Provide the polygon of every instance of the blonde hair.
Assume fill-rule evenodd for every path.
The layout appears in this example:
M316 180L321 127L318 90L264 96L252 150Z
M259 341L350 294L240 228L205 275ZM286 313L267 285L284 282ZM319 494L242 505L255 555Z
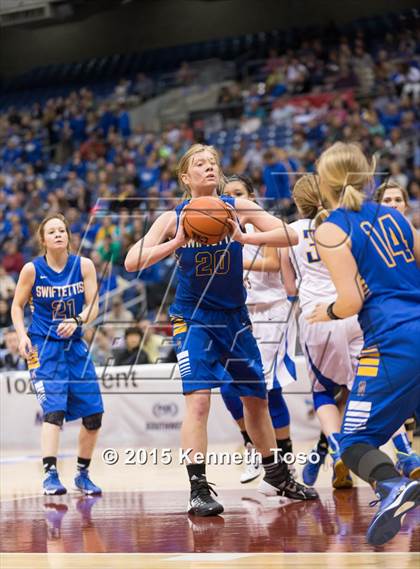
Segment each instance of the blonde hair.
M214 157L219 170L220 177L219 178L219 185L216 192L221 195L224 184L224 176L221 168L220 157L214 146L199 144L194 144L188 149L180 159L177 166L177 174L179 185L184 191L184 198L191 198L191 189L182 181L182 176L187 173L193 156L198 153L205 151L209 151Z
M37 232L37 236L38 242L41 250L45 255L46 251L45 243L45 226L47 222L53 219L57 219L62 221L65 227L68 238L67 250L68 254L70 251L71 231L68 222L62 214L58 213L56 214L52 214L44 218L41 222Z
M392 178L387 180L380 185L376 189L374 200L379 203L382 202L384 195L386 190L391 189L397 189L401 192L404 202L407 207L409 206L409 196L407 190L394 180Z
M317 227L328 217L329 213L322 203L321 195L319 187L319 181L318 176L312 174L301 176L293 188L293 198L299 211L305 218L314 219L315 221L315 226Z
M322 193L322 188L326 186L329 195L324 196L339 202L340 206L353 211L360 211L365 197L363 192L367 185L372 182L373 175L375 168L375 159L370 163L362 151L359 145L352 143L337 142L323 152L317 163L317 167L321 182L321 195Z

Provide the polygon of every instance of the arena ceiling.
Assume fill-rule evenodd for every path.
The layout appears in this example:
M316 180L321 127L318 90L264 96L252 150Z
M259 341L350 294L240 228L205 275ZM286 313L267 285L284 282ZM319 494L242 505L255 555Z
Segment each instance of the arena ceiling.
M133 4L158 2L162 0L0 0L0 27L21 26L34 26L63 23L71 21L82 20L92 15L109 10L121 8ZM212 2L225 1L227 0L188 0L192 2Z

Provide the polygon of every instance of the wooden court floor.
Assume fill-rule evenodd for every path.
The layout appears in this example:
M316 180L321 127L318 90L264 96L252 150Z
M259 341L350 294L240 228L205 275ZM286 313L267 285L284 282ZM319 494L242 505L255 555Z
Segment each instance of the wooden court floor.
M258 480L244 486L239 483L240 466L212 466L208 468L208 479L216 484L216 489L225 507L223 517L197 518L185 514L188 496L185 468L178 465L105 465L98 450L91 470L94 481L105 489L102 498L84 498L71 489L75 458L69 451L59 463L62 481L67 485L70 493L61 497L44 497L40 490L42 474L38 458L21 452L9 453L1 456L1 473L0 568L106 568L111 567L138 568L219 568L307 567L420 569L420 511L411 512L407 515L401 532L385 546L374 549L366 543L365 534L375 509L368 506L374 495L365 483L358 481L352 490L332 491L330 465L322 468L317 487L321 499L304 503L264 497L257 492ZM309 450L309 444L300 444L296 450Z

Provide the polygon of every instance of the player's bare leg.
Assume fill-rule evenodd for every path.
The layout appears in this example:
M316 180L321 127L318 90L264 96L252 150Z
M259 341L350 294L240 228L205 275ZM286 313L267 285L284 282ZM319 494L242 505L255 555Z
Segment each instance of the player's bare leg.
M277 458L274 453L277 448L275 435L268 409L268 405L265 399L254 397L243 397L245 423L247 430L257 449L262 454L262 462L265 472L265 476L259 487L259 491L269 496L282 496L298 500L305 500L316 499L318 496L315 490L304 486L296 482L290 472L286 464Z
M77 474L74 481L76 488L86 495L98 495L102 493L102 489L92 482L89 476L89 468L91 460L96 444L101 424L101 420L102 414L96 414L84 418L80 429L78 443Z
M58 475L57 466L57 457L59 444L60 430L60 425L54 423L48 422L44 420L41 432L41 448L44 471L45 474L43 482L43 491L45 495L59 495L64 494L68 491L61 482ZM55 417L50 414L50 418L55 421ZM56 423L60 423L59 419Z
M198 391L185 395L185 400L186 408L181 430L181 444L183 449L188 449L192 447L191 456L198 452L205 454L207 451L207 425L210 406L210 399L211 395L210 391Z
M188 506L188 513L200 516L210 516L217 515L223 512L223 506L214 499L211 494L214 491L207 481L206 476L206 466L205 462L202 464L194 463L194 454L201 453L205 456L207 452L207 425L210 406L210 400L211 394L209 390L198 390L185 396L186 408L181 431L181 443L184 450L192 449L188 456L193 464L186 464L191 486L191 491L190 500Z
M321 426L322 431L327 438L331 455L333 462L333 476L332 481L333 487L337 489L346 488L352 488L353 482L349 470L342 460L336 435L340 432L342 420L342 414L339 408L335 405L323 405L317 409L317 413Z
M41 435L41 448L42 456L45 457L51 456L56 457L58 453L59 442L60 432L60 427L57 425L45 422L44 422L42 426Z
M87 459L91 459L99 434L99 430L89 430L84 427L84 425L81 425L78 441L78 456Z

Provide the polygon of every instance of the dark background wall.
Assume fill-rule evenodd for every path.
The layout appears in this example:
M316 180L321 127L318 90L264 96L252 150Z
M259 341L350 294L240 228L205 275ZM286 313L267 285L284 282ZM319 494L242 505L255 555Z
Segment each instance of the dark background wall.
M144 0L131 3L112 10L98 12L84 20L33 28L0 28L0 74L9 76L36 66L54 63L79 61L89 57L143 50L149 48L173 45L252 32L310 24L325 23L329 21L344 22L352 19L416 6L416 2L408 0L219 0L208 2L193 0Z

